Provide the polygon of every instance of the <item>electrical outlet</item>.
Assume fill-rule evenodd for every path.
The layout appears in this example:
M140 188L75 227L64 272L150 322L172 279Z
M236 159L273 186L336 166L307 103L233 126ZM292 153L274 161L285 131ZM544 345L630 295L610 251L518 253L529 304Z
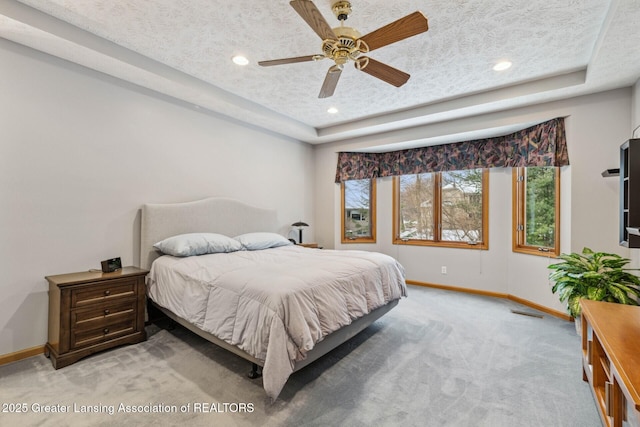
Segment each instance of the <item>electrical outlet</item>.
M441 269L441 273L443 274L447 274L447 268L446 266L442 266Z

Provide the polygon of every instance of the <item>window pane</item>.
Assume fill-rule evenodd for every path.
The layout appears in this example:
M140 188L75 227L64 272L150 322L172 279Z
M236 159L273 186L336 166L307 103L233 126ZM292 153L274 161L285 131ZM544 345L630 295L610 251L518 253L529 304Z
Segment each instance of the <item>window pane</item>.
M418 174L416 175L402 175L400 178L400 187L399 238L404 239L434 240L434 196L433 192L434 186L434 174Z
M482 169L446 172L441 173L442 182L441 193L442 200L441 215L442 227L441 240L448 241L468 242L475 243L483 240L482 231Z
M344 182L344 237L347 239L355 239L365 237L372 237L370 216L371 202L371 180L350 180Z
M554 167L531 167L525 169L525 245L552 248L555 246L556 231L555 229L556 219L556 210L555 206L556 200L556 184L555 182L556 172Z

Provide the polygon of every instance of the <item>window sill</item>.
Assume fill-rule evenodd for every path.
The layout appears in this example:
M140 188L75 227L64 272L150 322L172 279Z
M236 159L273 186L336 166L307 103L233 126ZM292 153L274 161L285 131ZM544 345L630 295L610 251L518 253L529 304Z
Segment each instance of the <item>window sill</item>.
M536 247L514 247L511 252L524 254L544 257L549 258L556 258L559 256L559 252L555 252L555 251L550 249L545 251L540 249Z
M489 246L487 242L481 242L474 244L463 242L434 241L418 240L412 240L394 239L392 243L395 245L418 246L445 247L450 248L484 250L488 250Z

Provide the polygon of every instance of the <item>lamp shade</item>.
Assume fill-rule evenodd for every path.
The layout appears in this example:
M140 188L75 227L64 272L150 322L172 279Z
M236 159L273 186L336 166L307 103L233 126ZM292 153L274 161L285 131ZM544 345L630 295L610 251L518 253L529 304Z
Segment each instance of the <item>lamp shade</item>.
M298 244L301 244L302 242L302 229L309 226L310 225L306 223L301 221L300 221L293 223L292 226L298 228L299 232L299 237Z

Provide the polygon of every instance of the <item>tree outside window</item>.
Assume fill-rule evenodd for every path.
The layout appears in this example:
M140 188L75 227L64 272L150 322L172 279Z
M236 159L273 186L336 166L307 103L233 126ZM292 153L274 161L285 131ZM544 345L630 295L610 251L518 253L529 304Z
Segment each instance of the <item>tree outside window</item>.
M435 180L433 174L417 174L415 175L403 175L398 178L400 187L399 194L399 202L400 206L398 223L399 227L399 232L398 236L402 239L434 240L434 219L433 204Z
M528 168L513 168L513 210L514 214L513 235L513 251L546 256L559 256L559 226L560 182L559 167L530 167Z
M394 179L394 243L474 248L488 249L487 235L488 227L488 170L475 169L469 170L409 175L403 175Z

